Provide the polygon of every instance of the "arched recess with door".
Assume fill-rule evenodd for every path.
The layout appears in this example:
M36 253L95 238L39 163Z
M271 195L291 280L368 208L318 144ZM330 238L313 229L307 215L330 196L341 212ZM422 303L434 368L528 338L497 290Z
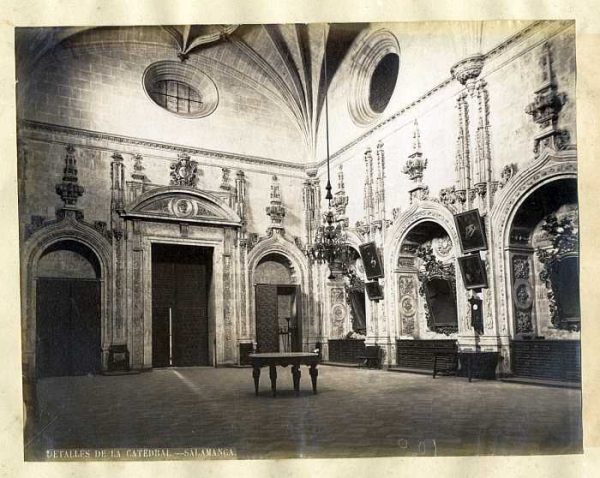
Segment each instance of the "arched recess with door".
M253 329L252 334L258 350L262 352L277 351L299 351L306 350L314 332L311 328L314 324L309 321L312 305L309 300L309 285L307 260L298 247L277 233L260 242L253 248L248 257L248 314L252 319Z
M579 291L578 203L577 198L576 154L574 150L560 151L547 150L528 168L517 175L503 190L493 210L492 219L499 226L501 243L496 245L495 254L500 265L499 315L506 320L501 325L501 332L508 335L510 347L510 368L505 371L521 376L572 381L580 381L579 332L580 324Z
M464 287L456 262L458 240L451 211L438 203L426 201L413 205L397 219L386 242L386 267L389 272L386 284L386 308L388 314L395 319L391 322L396 338L396 365L411 368L432 368L433 356L429 349L447 347L455 351L459 334L464 334L469 324L467 301L468 294Z
M22 340L24 360L29 376L38 377L98 373L106 367L108 349L111 339L111 317L109 303L111 274L110 269L110 243L93 228L81 222L67 218L36 231L27 241L22 252L23 273L22 278L23 316L25 323Z

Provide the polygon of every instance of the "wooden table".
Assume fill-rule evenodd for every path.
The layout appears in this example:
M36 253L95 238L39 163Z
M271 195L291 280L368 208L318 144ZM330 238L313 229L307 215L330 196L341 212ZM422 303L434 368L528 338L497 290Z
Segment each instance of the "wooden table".
M499 353L497 352L469 351L462 351L458 353L459 360L461 367L466 367L466 374L470 383L473 375L473 370L475 367L476 376L477 378L488 379L496 379L495 370L497 365Z
M261 367L269 366L269 375L271 382L272 393L274 397L276 396L277 366L281 366L286 367L291 364L294 389L297 396L299 393L299 387L301 374L300 365L306 365L310 367L309 373L311 377L313 393L317 394L317 381L318 373L317 366L319 362L319 357L318 353L297 352L289 352L279 353L274 352L270 353L260 353L248 354L253 368L253 376L255 388L255 394L258 395Z

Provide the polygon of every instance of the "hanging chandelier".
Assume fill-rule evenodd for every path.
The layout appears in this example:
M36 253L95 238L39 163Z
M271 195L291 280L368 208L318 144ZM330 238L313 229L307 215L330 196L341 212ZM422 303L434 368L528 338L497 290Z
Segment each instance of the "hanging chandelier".
M325 91L325 121L327 177L326 194L325 198L328 202L328 208L326 212L323 216L322 224L318 227L313 244L310 246L309 253L312 258L319 263L327 263L329 267L330 271L329 279L333 279L348 273L351 256L343 220L339 219L332 203L333 198L330 174L329 124L328 111L328 82L327 59L327 49L326 32L324 32L324 69Z

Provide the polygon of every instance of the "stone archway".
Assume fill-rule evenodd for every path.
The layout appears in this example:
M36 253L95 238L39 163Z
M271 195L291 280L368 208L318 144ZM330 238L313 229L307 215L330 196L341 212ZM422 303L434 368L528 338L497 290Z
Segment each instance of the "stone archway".
M257 243L248 255L248 273L246 290L248 291L248 297L246 305L249 329L252 341L256 343L257 336L256 323L256 315L255 276L258 265L266 258L270 256L277 256L283 258L289 265L291 284L298 287L297 313L299 325L301 331L302 349L308 348L308 344L315 335L315 326L314 317L312 313L313 305L311 300L308 261L302 252L296 245L281 234L275 233L271 236Z
M491 278L491 287L496 290L495 296L496 302L495 310L499 323L499 336L514 336L514 316L509 305L511 300L509 296L511 280L510 259L508 250L510 242L510 233L514 218L519 208L533 191L553 181L561 179L577 179L577 156L575 150L567 150L559 152L547 149L542 156L529 167L516 175L497 194L490 216L492 230L497 232L490 237L490 251L493 255L495 270Z
M414 284L416 274L414 258L414 254L403 254L402 247L410 233L421 225L427 223L437 224L441 231L445 232L450 242L450 250L455 249L458 242L452 212L440 204L432 201L422 201L412 206L397 218L386 241L386 270L389 271L386 283L386 309L388 315L393 318L392 325L396 337L403 336L401 300L406 296L413 296L413 309L405 311L410 316L416 314L418 289L410 288L410 284ZM468 292L464 289L460 274L456 274L457 308L457 313L460 320L458 326L461 334L468 332L470 327L469 307L467 306Z
M36 343L37 329L37 307L39 268L40 260L46 251L54 247L60 248L60 244L67 242L78 244L89 251L97 260L98 269L99 297L100 344L101 354L100 369L105 370L107 365L108 349L112 342L112 311L110 305L112 274L111 246L107 239L92 227L68 215L62 220L48 225L37 231L25 242L21 257L23 274L22 275L22 312L24 324L22 342L24 368L30 377L34 377L37 365Z
M495 233L490 237L490 252L492 256L494 268L490 286L495 292L493 299L495 314L497 321L499 345L502 349L502 373L513 373L515 357L514 350L510 350L510 341L516 337L516 309L513 305L513 257L517 251L511 244L511 233L515 218L520 208L534 192L553 182L561 180L577 180L577 154L575 148L559 151L545 149L542 155L527 168L517 174L497 193L494 206L490 215L492 229ZM528 303L524 302L521 308L526 312L530 308ZM550 342L546 341L543 347L550 347ZM532 330L530 335L536 335L536 331Z

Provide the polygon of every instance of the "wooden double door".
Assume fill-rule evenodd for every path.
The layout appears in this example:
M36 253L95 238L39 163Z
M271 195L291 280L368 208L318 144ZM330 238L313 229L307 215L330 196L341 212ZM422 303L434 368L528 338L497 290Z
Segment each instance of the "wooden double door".
M64 376L94 374L101 370L101 337L100 280L56 278L38 278L36 286L37 290L36 306L36 368L38 377Z
M259 352L297 352L302 351L301 327L298 310L298 286L292 285L257 284L255 287L256 331L257 348Z
M209 365L209 334L208 307L212 268L212 249L203 247L163 244L153 244L152 249L152 357L153 367Z

